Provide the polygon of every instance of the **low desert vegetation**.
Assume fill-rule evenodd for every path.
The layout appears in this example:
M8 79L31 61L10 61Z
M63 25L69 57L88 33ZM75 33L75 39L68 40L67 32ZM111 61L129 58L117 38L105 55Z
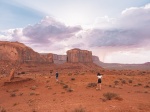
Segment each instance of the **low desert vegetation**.
M68 88L68 85L63 85L64 90L65 89Z
M103 96L104 96L106 100L110 100L114 99L118 100L122 100L122 99L117 93L107 92L108 93L104 93Z
M37 86L33 86L29 89L33 90L37 89Z
M128 80L129 84L130 83L134 82L132 80Z
M67 90L67 92L72 92L73 90L70 86Z
M15 97L16 95L16 93L11 93L10 95L11 97Z
M13 106L15 106L19 104L20 103L14 103Z
M149 85L145 85L144 88L150 88L150 86Z
M113 82L115 83L113 84L118 85L119 83L119 81L117 80Z
M72 81L76 79L74 78L73 76L71 79Z
M82 106L78 106L80 107L74 109L74 110L71 111L73 112L86 112L86 111Z
M126 80L121 80L122 84L126 84Z
M72 74L73 73L68 73L68 76L71 76Z
M91 87L90 88L98 86L97 85L97 83L88 83L87 87Z
M142 86L142 84L140 83L136 84L139 86Z
M31 92L29 94L30 96L34 95L38 96L36 95L41 95L39 93Z

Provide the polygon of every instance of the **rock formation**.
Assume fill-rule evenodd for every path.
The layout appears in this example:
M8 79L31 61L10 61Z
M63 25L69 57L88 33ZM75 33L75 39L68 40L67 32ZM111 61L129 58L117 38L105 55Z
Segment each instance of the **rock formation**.
M14 77L15 69L12 69L9 76L9 80L10 82L13 78L14 80Z
M61 55L53 54L53 59L54 63L59 64L65 63L67 60L67 56L65 55Z
M38 53L34 51L30 48L21 43L17 42L2 42L1 40L0 45L0 60L11 61L26 62L47 62L47 60Z
M75 48L76 49L68 50L67 53L67 62L74 62L72 63L77 62L85 63L88 62L88 63L93 62L92 59L92 52L91 51L83 50L82 50Z
M20 63L21 62L32 62L45 63L49 63L62 64L66 62L79 62L83 63L88 62L94 62L99 61L98 57L94 56L92 56L92 52L87 50L81 50L76 48L76 49L69 50L67 51L67 55L60 55L49 53L40 53L40 54L34 51L30 48L21 43L17 42L12 42L0 41L0 61L16 61Z
M44 59L46 61L52 63L54 62L53 58L53 54L51 53L42 53L44 54L40 54Z

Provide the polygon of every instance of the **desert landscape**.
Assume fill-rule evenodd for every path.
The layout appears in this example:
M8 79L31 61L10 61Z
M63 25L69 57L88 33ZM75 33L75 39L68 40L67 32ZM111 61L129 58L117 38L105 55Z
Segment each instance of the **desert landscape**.
M34 51L30 48L21 43L17 42L6 42L1 41L0 44L0 95L0 112L149 112L150 108L150 70L146 69L139 68L135 69L114 69L105 68L94 63L96 60L98 61L97 57L93 56L91 51L76 49L69 50L66 55L58 55L50 53L40 54ZM99 72L103 74L102 83L102 90L96 90L97 84L97 73ZM60 74L57 82L55 76L56 71ZM147 64L148 68L149 66L148 62ZM141 67L141 65L137 67Z

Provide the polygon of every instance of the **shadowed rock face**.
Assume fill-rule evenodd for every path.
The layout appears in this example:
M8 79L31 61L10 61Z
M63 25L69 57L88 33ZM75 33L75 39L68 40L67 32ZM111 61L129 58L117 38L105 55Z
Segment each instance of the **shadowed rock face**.
M71 63L78 62L84 63L87 62L89 63L93 62L92 59L92 52L91 51L76 49L71 49L73 50L68 50L67 53L67 62L73 62Z
M46 62L47 60L38 53L34 51L30 48L21 43L15 42L0 42L0 60L14 61L25 62Z

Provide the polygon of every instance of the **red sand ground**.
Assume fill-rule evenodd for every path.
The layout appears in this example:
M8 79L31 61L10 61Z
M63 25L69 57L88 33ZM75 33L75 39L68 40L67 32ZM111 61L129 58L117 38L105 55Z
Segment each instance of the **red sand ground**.
M124 70L120 71L112 70L114 71L103 70L102 90L96 90L96 87L87 87L89 83L96 83L97 81L96 73L89 72L81 73L73 73L61 72L59 78L59 82L56 82L54 72L50 75L48 72L43 74L41 73L32 73L32 72L17 76L20 78L15 78L12 82L8 82L8 77L0 77L0 106L1 110L6 110L6 112L150 112L150 71L140 71ZM116 99L108 100L102 95L107 92L116 93L121 99ZM69 87L73 91L68 92ZM63 87L68 84L68 88ZM115 85L115 84L118 80L119 83ZM80 111L75 110L79 109ZM129 80L131 80L130 82L129 84Z

